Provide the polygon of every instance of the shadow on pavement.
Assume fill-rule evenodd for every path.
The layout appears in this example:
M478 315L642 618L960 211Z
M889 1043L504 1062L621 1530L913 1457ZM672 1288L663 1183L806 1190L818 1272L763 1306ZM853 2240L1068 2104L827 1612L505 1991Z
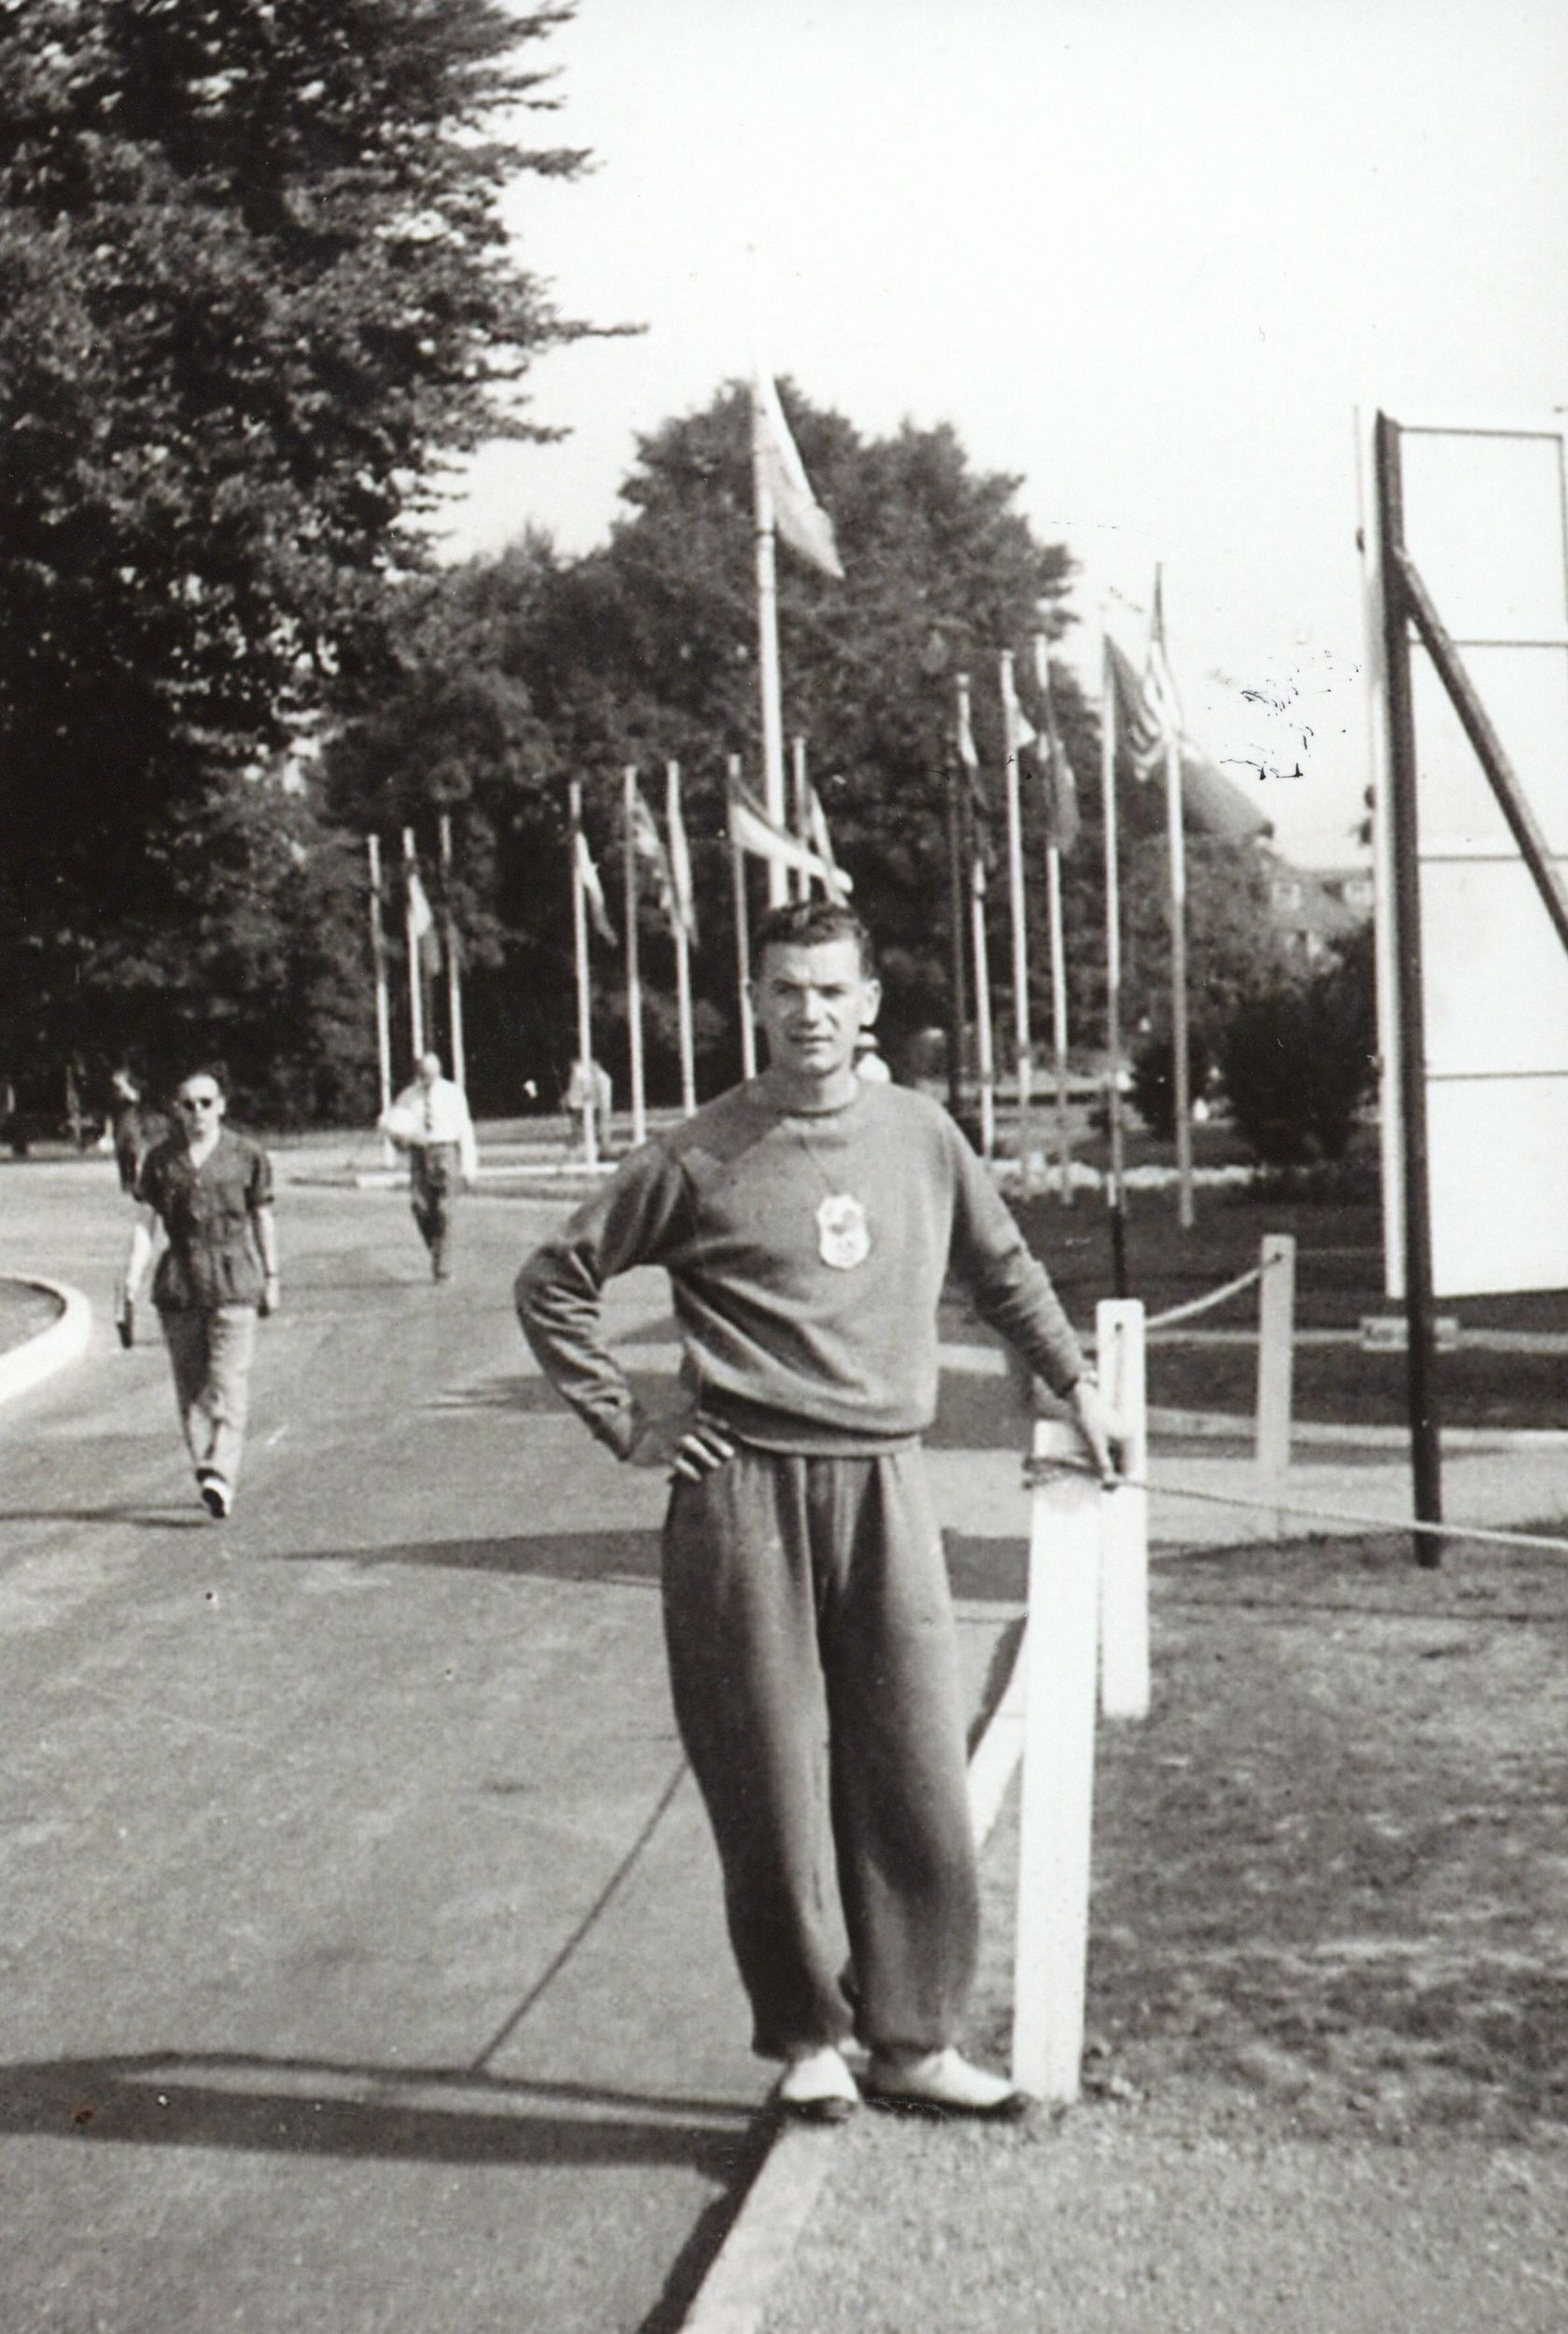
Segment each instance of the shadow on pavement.
M212 1521L204 1512L186 1509L161 1511L140 1506L115 1506L93 1508L58 1508L0 1509L0 1525L11 1523L42 1524L69 1523L91 1524L98 1523L122 1524L151 1530L213 1529Z
M377 1547L322 1550L277 1555L270 1560L291 1564L348 1563L362 1567L419 1566L576 1580L657 1582L660 1571L660 1539L657 1530L608 1529L600 1531L419 1541Z
M323 2061L173 2053L22 2062L0 2068L0 2131L37 2138L461 2163L679 2166L727 2186L748 2172L758 2145L755 2108L748 2102L622 2092L581 2084L505 2078L452 2068L392 2068Z
M342 1548L277 1554L268 1560L287 1564L346 1563L364 1568L425 1567L566 1580L656 1583L662 1568L658 1529L606 1528L601 1530L423 1540L361 1548ZM1027 1586L1028 1550L1025 1541L968 1536L949 1531L945 1535L953 1593L961 1599L1013 1604L1022 1601Z

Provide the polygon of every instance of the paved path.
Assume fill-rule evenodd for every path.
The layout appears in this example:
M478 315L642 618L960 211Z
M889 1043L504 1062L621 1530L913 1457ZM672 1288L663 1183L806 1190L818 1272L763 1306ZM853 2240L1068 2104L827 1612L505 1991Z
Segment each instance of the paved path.
M250 1455L235 1519L220 1530L195 1509L157 1336L122 1355L106 1316L128 1220L107 1162L7 1169L0 1179L0 1270L41 1270L87 1288L101 1308L88 1358L0 1414L0 2320L8 2334L558 2334L669 2326L759 2154L766 2072L746 2051L746 2011L724 1948L713 1859L666 1706L655 1582L659 1479L616 1468L546 1396L510 1313L511 1272L554 1210L482 1196L466 1205L456 1281L433 1287L399 1194L283 1188L285 1311L260 1329ZM1015 1488L1007 1530L963 1540L961 1636L976 1693L1016 1589L1024 1513ZM664 1284L650 1274L618 1285L619 1324L659 1336Z

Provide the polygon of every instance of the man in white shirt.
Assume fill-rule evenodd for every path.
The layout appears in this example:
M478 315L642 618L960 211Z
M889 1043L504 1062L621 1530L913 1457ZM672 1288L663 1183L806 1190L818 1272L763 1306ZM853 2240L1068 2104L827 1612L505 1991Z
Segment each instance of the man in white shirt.
M450 1276L449 1250L452 1203L458 1176L465 1190L474 1188L478 1169L476 1136L463 1088L442 1076L441 1058L428 1050L418 1059L415 1081L401 1092L380 1119L380 1129L409 1160L412 1210L430 1257L433 1278L443 1281Z

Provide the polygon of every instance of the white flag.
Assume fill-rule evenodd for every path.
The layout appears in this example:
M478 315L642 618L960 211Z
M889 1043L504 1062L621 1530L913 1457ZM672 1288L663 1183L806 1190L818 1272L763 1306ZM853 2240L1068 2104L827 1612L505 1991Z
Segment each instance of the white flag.
M843 578L832 519L816 499L790 430L771 375L755 375L752 393L752 450L756 474L769 494L778 532L804 557L833 577Z
M822 883L832 896L840 898L851 889L849 877L826 864L811 848L774 823L746 787L732 782L729 792L729 824L732 840L745 851L778 865L795 869Z
M679 764L672 762L667 765L666 816L669 840L668 851L675 916L689 941L694 946L699 943L693 889L687 838L682 819Z
M435 916L427 898L416 865L411 860L408 864L407 881L408 931L411 942L417 948L421 965L433 977L441 968L441 953Z
M851 888L849 879L837 865L824 812L819 796L808 781L806 791L807 811L807 841L829 871L826 879L829 896L843 902Z
M1015 691L1011 658L1001 663L1001 683L1004 721L1004 751L1011 757L1038 743L1037 733L1025 717Z
M638 788L634 786L631 794L632 840L636 853L649 867L653 877L660 907L673 929L676 921L675 893L673 871L651 809Z
M601 937L610 946L619 946L618 938L609 919L600 878L582 831L579 827L575 837L575 853L578 877L585 895L591 918Z

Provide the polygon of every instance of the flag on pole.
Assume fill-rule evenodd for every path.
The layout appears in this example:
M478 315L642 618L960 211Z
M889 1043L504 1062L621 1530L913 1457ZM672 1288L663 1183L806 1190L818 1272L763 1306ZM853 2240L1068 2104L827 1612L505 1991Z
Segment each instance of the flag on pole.
M982 780L979 756L973 730L967 675L958 676L955 744L963 777L965 797L970 817L971 841L971 883L974 896L984 898L991 853L990 809Z
M1081 823L1074 773L1062 739L1057 719L1044 634L1036 635L1036 679L1040 699L1040 715L1036 729L1036 752L1042 789L1043 819L1047 845L1064 855L1071 850L1079 835Z
M575 851L578 875L595 930L609 946L617 947L620 942L609 919L600 877L582 830L579 826L575 836Z
M1181 705L1168 656L1163 611L1162 575L1156 567L1150 639L1145 663L1144 692L1167 738L1180 738L1185 731Z
M666 810L669 836L668 853L675 920L693 946L699 944L693 889L687 838L681 814L679 766L672 762L668 766L667 802Z
M1025 717L1014 683L1011 661L1002 662L1001 683L1004 722L1004 751L1011 757L1038 744L1037 732Z
M973 731L967 684L960 676L955 729L956 751L964 777L969 807L975 819L983 824L987 819L989 807L986 799L981 780L979 756Z
M1143 681L1121 647L1107 634L1105 640L1106 662L1110 681L1118 742L1127 752L1138 779L1146 780L1163 767L1167 737L1162 710L1151 699Z
M635 781L629 797L632 816L632 841L635 853L649 868L653 878L659 904L673 932L679 920L672 866L651 809Z
M787 423L773 378L760 372L754 376L752 389L752 448L757 475L770 497L777 532L806 560L833 577L843 578L832 519L816 499Z
M822 805L813 786L807 780L806 794L807 842L829 871L826 883L829 897L842 903L851 888L849 879L837 865Z
M440 971L442 960L441 943L435 917L423 886L416 865L410 862L408 868L407 881L408 898L408 927L411 938L417 945L421 964L432 977Z
M819 856L812 848L776 824L743 783L731 780L728 792L729 829L732 841L743 851L777 865L797 870L822 883L832 897L842 898L851 889L850 879Z
M1104 637L1106 670L1110 681L1117 753L1125 752L1138 780L1164 773L1167 738L1174 738L1181 752L1181 797L1185 823L1195 831L1233 842L1272 835L1272 822L1184 735L1161 639L1141 677L1108 631Z

